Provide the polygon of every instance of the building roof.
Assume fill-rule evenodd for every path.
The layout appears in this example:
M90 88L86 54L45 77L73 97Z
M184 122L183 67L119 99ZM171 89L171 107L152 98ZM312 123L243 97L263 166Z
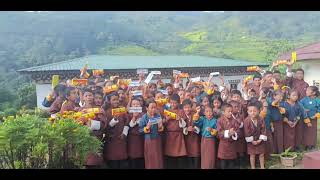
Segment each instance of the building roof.
M314 43L306 46L300 47L302 48L298 48L295 50L297 53L297 60L307 60L316 59L320 59L320 42L316 43ZM280 55L278 59L284 60L282 59L290 60L291 58L291 53L293 52L287 52L287 53Z
M126 70L144 68L152 69L175 68L184 68L211 67L223 67L242 66L246 66L257 65L264 66L267 64L260 62L256 62L240 60L227 59L210 57L198 56L118 56L96 55L92 55L83 57L60 62L38 66L28 68L24 69L18 70L18 72L29 72L52 71L69 71L82 69L88 61L88 69L121 70Z

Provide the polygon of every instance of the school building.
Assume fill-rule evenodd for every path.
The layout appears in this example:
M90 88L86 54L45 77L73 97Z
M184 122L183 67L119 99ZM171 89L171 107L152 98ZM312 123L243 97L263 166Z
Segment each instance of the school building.
M173 70L177 70L188 73L192 77L200 77L205 80L206 80L211 72L219 72L224 75L225 83L230 85L234 89L241 89L241 81L248 73L245 67L256 65L263 67L268 66L261 62L256 62L241 60L228 59L199 56L118 56L96 55L91 55L84 57L78 58L60 62L18 70L19 73L31 76L32 80L36 84L37 102L38 107L45 108L40 104L51 89L51 83L52 75L60 75L60 79L64 80L79 77L81 68L82 69L87 62L89 71L96 69L104 69L105 73L104 78L108 78L111 76L117 75L121 78L132 79L138 79L137 69L148 69L148 71L161 71L161 76L164 82L169 82L173 74ZM214 82L220 84L220 79L214 78Z
M320 77L320 42L317 43L311 44L294 50L292 51L296 51L297 55L297 62L302 65L300 66L304 69L305 73L304 80L310 85L314 85L318 87L319 89ZM284 54L280 55L278 59L283 59L290 60L291 58L291 52L289 52Z

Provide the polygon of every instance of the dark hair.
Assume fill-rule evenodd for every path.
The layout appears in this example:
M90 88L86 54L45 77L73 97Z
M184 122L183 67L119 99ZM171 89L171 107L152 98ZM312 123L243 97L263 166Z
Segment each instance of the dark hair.
M282 73L278 70L274 70L273 73L273 74L277 73L280 74Z
M108 101L109 103L110 101L112 96L118 96L119 98L119 94L117 92L114 92L110 93L110 94L106 96Z
M259 102L259 101L257 102L249 102L247 106L248 108L251 107L255 107L259 110L260 110L260 106L261 107L258 102ZM262 102L260 102L260 103L261 103Z
M318 87L314 86L309 86L309 89L310 87L312 91L315 92L315 95L317 98L320 94Z
M267 75L270 74L272 75L273 73L270 71L266 71L264 74L265 77Z
M64 93L66 88L68 88L66 86L62 84L58 84L54 89L54 94L58 96L60 92L61 93L63 94Z
M93 91L89 88L83 88L82 91L83 93L88 92L93 93Z
M169 83L168 82L165 86L165 88L169 87L173 88L173 85Z
M299 68L295 70L295 72L300 71L304 74L304 70L301 68Z
M257 78L262 79L261 75L259 74L255 74L253 77L253 79Z
M290 89L288 93L287 99L288 98L289 99L291 94L294 92L296 92L298 96L299 99L300 95L298 91L294 89Z
M225 111L226 108L233 108L231 104L227 103L225 103L222 107L222 111Z
M180 102L180 96L177 94L175 93L171 95L169 99L172 100L177 101L175 102Z
M148 86L148 88L152 87L153 86L157 87L158 86L154 83L150 83Z
M71 91L75 90L77 88L71 87L66 87L64 94L64 95L66 99L69 95L70 96Z
M240 91L235 89L231 91L231 97L236 94L238 94L241 98L242 96L242 95Z
M142 107L143 105L143 104L139 98L135 97L134 96L132 100L131 98L130 106L132 106L132 101L134 101L134 100L139 102Z
M206 95L202 95L204 96L201 96L200 100L201 98L201 102L205 99L203 98L207 98L210 103L210 98Z
M185 105L189 105L192 106L193 104L191 100L189 99L185 99L182 103L183 108Z
M223 101L221 97L217 96L213 96L212 99L212 105L216 99L217 100L219 101L222 106L223 102Z
M93 93L94 97L95 95L99 95L103 97L103 93L99 91L94 91Z
M240 102L232 100L227 104L230 104L232 107L233 104L240 105Z
M145 103L145 107L148 108L150 104L155 103L156 105L156 102L152 99L150 98L146 100Z

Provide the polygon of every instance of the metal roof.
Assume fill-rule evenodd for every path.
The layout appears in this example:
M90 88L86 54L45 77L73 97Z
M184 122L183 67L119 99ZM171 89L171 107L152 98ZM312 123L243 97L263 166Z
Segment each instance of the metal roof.
M262 62L256 62L250 61L229 59L219 58L200 56L119 56L97 55L92 55L88 56L55 63L32 67L18 70L18 72L28 72L51 71L58 71L62 70L67 71L78 70L84 67L84 66L88 61L88 69L103 69L107 70L128 69L128 70L133 69L145 68L154 69L173 68L177 68L218 67L246 66L257 65L263 66L268 65Z

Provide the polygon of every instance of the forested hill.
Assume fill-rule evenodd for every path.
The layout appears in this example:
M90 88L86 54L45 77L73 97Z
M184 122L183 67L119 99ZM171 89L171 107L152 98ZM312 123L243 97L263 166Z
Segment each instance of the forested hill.
M91 54L136 55L159 55L163 54L186 55L190 54L249 60L270 60L276 57L279 52L286 51L294 47L314 42L319 39L320 20L320 12L209 12L159 12L155 11L149 12L123 12L119 11L109 12L19 12L0 12L0 19L0 71L0 87L12 87L13 91L18 88L20 83L26 81L14 71L17 69L59 61Z

